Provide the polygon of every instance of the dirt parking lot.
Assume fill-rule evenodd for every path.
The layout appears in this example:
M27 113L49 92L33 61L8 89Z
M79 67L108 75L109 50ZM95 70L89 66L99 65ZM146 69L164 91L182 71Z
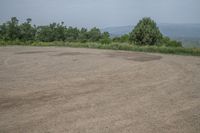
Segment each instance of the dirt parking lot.
M116 51L74 48L50 47L25 47L16 46L12 47L0 47L0 133L200 133L200 57L169 55Z

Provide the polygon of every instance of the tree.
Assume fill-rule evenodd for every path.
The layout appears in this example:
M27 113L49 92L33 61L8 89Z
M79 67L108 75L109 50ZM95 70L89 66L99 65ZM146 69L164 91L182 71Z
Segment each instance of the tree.
M36 30L33 26L32 28L31 21L33 21L29 18L25 21L27 22L22 23L20 26L20 38L19 39L23 41L28 41L36 39L35 38Z
M62 30L61 31L60 28L61 26L61 30L63 28L62 25L56 23L52 23L49 25L45 26L41 26L37 27L37 32L36 36L37 40L47 42L58 41L64 39L64 34Z
M101 36L100 42L103 44L110 44L112 40L110 38L110 34L107 32L103 32Z
M128 42L129 40L129 35L127 34L125 34L120 37L120 42Z
M8 32L8 27L6 23L2 23L4 24L0 25L0 40L9 40L8 34L7 30Z
M121 37L120 39L120 37L115 37L111 40L114 42L120 42Z
M20 29L18 23L19 22L17 18L16 17L12 17L11 20L6 23L7 29L7 34L6 32L7 36L7 39L10 40L14 40L19 39L20 33Z
M162 35L159 29L154 21L150 18L143 18L143 19L139 21L139 22L130 34L130 38L129 39L131 43L134 43L140 45L155 45L159 43L162 39Z
M70 27L68 28L67 28L65 36L66 40L67 41L74 42L72 41L77 41L78 40L79 32L80 32L78 28L74 27L76 28Z
M84 43L87 42L88 38L88 33L86 28L81 28L81 31L80 29L78 40Z
M51 36L52 32L49 26L39 26L38 28L37 26L36 40L41 41L48 42L53 41L52 34Z
M88 32L88 36L90 41L95 42L99 41L101 38L101 33L100 29L99 29L95 27L93 28Z
M61 22L61 24L57 23L59 24L56 24L56 26L53 32L54 32L54 38L55 36L54 40L59 41L64 41L65 39L65 34L66 26L64 26L64 22Z
M48 25L40 26L31 25L31 18L29 18L23 23L19 24L19 22L17 18L16 17L12 17L10 21L6 22L7 23L0 24L0 40L6 40L4 41L10 40L10 41L14 40L27 41L40 41L44 42L61 41L67 41L72 42L76 41L85 42L91 41L92 42L98 42L100 41L104 43L110 43L110 36L108 32L102 33L101 33L100 29L99 29L95 27L93 28L89 31L85 28L83 28L80 30L77 28L69 27L65 27L64 22L58 23L52 23Z

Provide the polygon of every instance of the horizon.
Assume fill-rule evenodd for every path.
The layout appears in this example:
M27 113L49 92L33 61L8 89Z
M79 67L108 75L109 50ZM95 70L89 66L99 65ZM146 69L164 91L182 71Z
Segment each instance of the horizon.
M138 25L136 24L140 21L138 19L138 22L137 23L128 25L115 25L102 27L92 26L88 28L89 27L79 27L75 26L67 25L66 24L64 21L56 22L52 22L45 24L38 24L32 23L35 21L30 17L29 17L25 19L21 20L17 17L15 16L12 17L16 17L19 21L20 24L26 21L27 20L26 19L30 18L31 18L32 21L31 22L32 25L41 26L49 25L50 24L55 23L59 23L64 22L64 25L68 27L75 27L80 29L81 28L85 28L90 29L95 27L97 28L104 29L108 28L123 27L133 26ZM157 25L165 24L172 25L200 25L200 23L170 23L164 22L158 23L154 20L155 21ZM0 24L5 23L11 20L11 18L8 18L10 19L4 21L0 21Z

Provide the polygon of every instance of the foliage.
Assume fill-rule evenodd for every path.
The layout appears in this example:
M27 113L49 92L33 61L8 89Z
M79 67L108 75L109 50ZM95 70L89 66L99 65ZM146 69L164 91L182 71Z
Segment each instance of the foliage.
M32 20L29 18L28 18L26 22L21 24L19 27L20 31L19 39L23 41L30 40L34 40L35 38L36 30L34 26L33 28L31 24L30 24Z
M17 18L16 17L12 17L11 20L6 23L5 23L1 25L0 26L0 30L1 38L5 40L14 40L19 39L20 31L20 30L18 22L19 22Z
M98 42L97 48L98 47L103 47L108 44L113 45L114 50L119 48L115 48L119 45L114 45L112 44L119 43L129 43L129 39L132 43L136 44L145 45L143 44L149 45L153 45L158 44L158 46L173 47L182 47L181 42L174 41L167 37L162 37L162 35L159 30L154 21L149 18L143 18L133 30L130 34L126 34L119 37L115 37L111 39L110 35L107 31L102 33L98 28L94 27L89 30L85 28L77 29L79 28L73 27L68 27L64 25L64 22L58 23L52 23L48 25L38 26L32 25L31 22L32 21L29 17L24 23L19 23L18 19L16 17L12 17L10 21L6 22L7 23L0 24L0 40L2 40L1 44L6 43L4 44L15 45L17 44L22 45L27 45L26 43L31 44L29 43L36 42L34 43L40 42L53 42L54 46L56 41L60 43L56 43L56 44L61 45L60 42L77 42L85 43L92 42ZM103 44L101 45L103 46L99 46L99 43ZM124 45L122 46L119 47L124 47ZM49 44L45 44L48 45L52 43L50 43ZM16 44L13 43L15 42Z
M88 38L88 33L86 28L81 28L80 32L79 33L79 38L80 42L85 43L87 42L89 37Z
M104 32L102 35L102 36L100 40L101 44L109 44L113 41L110 39L110 36L108 32Z
M139 21L139 22L130 34L130 42L140 45L154 45L159 44L162 38L162 35L160 31L159 30L159 29L154 21L150 18L143 18L143 19Z
M98 42L100 41L104 43L109 43L110 41L110 36L108 32L106 33L101 33L100 29L99 29L95 27L88 31L86 28L79 29L75 27L76 28L70 27L65 27L64 22L58 23L52 23L48 25L40 26L31 25L31 20L32 19L28 18L25 23L19 24L18 18L14 17L9 21L0 25L0 40L9 41L19 40L22 41L37 41L48 42L59 41L78 42Z
M122 50L133 51L146 52L159 53L172 54L185 55L200 56L200 49L198 48L191 48L175 47L157 46L148 46L150 45L143 46L139 46L134 44L124 43L117 43L103 44L95 42L79 43L81 42L66 42L62 41L48 42L33 42L27 41L29 42L13 41L0 41L0 46L15 45L19 45L38 46L59 46L72 47L91 48L105 49Z
M89 40L92 42L96 42L100 40L101 38L101 33L100 29L99 29L95 27L91 29L88 33Z
M182 47L182 43L178 41L172 40L168 37L163 37L161 43L161 45L168 47Z
M129 42L129 35L127 34L125 34L120 37L115 37L112 39L114 43L115 42L121 42L122 43Z

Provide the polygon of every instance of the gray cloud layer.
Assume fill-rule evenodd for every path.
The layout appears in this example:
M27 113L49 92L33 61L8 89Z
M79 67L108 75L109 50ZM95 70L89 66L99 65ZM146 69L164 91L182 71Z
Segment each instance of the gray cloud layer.
M102 27L113 26L126 25L130 25L134 24L143 17L148 16L153 18L159 23L200 23L200 0L0 0L0 22L6 22L10 17L15 16L19 18L20 20L24 20L29 17L33 19L33 23L38 24L47 24L51 22L57 22L64 21L66 25L82 27L91 27L95 26Z

